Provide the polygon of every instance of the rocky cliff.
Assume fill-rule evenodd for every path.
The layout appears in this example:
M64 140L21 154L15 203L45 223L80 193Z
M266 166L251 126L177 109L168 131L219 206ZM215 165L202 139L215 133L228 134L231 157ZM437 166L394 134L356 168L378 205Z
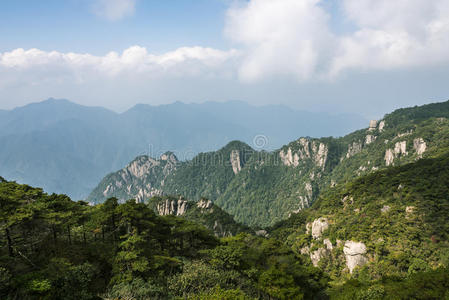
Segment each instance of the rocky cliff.
M412 162L424 158L434 156L449 145L449 104L445 102L395 111L378 121L371 121L368 127L340 138L301 138L273 152L259 152L240 142L232 142L216 152L202 153L190 161L182 162L144 157L116 173L108 175L89 197L89 201L100 202L111 195L122 199L133 198L140 200L159 194L181 195L196 201L203 197L211 199L218 205L231 214L239 221L251 225L271 225L311 205L322 191L375 171Z
M233 217L225 212L217 206L210 200L203 198L196 202L187 200L182 197L177 198L168 196L163 197L155 196L148 200L148 204L158 215L165 216L170 216L170 215L184 218L197 223L203 225L214 233L215 236L220 237L232 236L242 232L253 232L249 228L234 221Z

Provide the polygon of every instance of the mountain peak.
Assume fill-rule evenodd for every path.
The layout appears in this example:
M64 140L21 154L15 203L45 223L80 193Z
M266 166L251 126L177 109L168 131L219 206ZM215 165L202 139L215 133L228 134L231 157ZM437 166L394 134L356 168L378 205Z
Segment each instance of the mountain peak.
M254 149L250 147L247 143L238 140L234 140L230 142L218 151L230 151L234 150L245 151L254 151Z
M179 161L175 154L173 153L174 152L168 151L166 152L160 156L160 160L167 161L169 161L175 163Z

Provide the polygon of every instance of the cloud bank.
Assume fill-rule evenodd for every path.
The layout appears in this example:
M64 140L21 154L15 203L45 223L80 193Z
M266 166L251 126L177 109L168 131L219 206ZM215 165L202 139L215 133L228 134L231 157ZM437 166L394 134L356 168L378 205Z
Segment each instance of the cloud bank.
M390 72L405 89L402 97L409 98L408 89L397 72L411 73L409 70L426 69L427 74L436 74L436 69L449 65L449 0L340 0L336 8L329 9L329 0L245 0L231 6L225 16L224 36L231 41L233 49L223 50L199 46L183 47L161 54L156 54L141 46L132 46L120 53L110 52L103 55L94 55L87 53L67 53L34 49L18 49L0 53L0 99L19 99L37 97L58 97L92 99L103 98L118 103L124 97L130 102L140 102L146 99L184 100L189 99L247 99L250 95L259 102L268 97L296 99L317 94L316 99L327 99L342 91L334 83L343 81L345 91L353 88L348 81L349 76L355 85L360 74L371 74L380 81L378 72ZM98 0L96 13L110 20L116 20L132 14L135 8L135 0ZM431 81L427 80L425 84L430 86L417 91L438 90L439 95L447 95L444 86L430 87ZM343 31L334 30L335 20L350 29ZM330 87L328 94L321 93L325 87ZM379 90L383 86L379 83L375 90ZM348 93L348 97L360 97Z
M230 9L227 14L226 35L246 50L246 54L239 69L240 76L243 80L254 81L266 76L289 74L296 76L299 80L333 78L347 70L368 70L391 69L449 62L449 2L445 0L342 0L339 8L343 13L343 19L339 21L351 23L355 29L351 32L340 34L334 33L330 25L331 13L325 9L324 1L314 0L253 0Z

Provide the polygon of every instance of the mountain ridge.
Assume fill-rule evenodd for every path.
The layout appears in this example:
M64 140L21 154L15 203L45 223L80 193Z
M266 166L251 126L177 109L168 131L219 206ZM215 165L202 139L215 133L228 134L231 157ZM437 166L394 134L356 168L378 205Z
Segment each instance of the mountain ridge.
M262 132L267 136L267 142L263 146L269 148L288 140L299 131L308 133L311 129L301 125L305 123L315 124L312 130L324 132L327 126L344 132L359 122L357 118L348 119L336 116L334 120L345 122L337 126L320 125L318 120L306 119L301 118L305 113L284 109L286 119L291 120L293 125L276 125L269 114L270 110L235 101L227 103L186 104L182 103L154 106L143 104L130 109L122 113L117 113L104 108L84 106L65 100L50 99L39 103L30 104L0 113L0 145L8 145L0 150L0 174L9 179L43 187L46 191L67 194L75 199L84 199L105 174L121 168L138 155L145 154L156 157L168 150L174 151L180 160L188 160L200 152L211 151L232 140L239 139L251 144L255 136ZM245 119L245 114L253 116Z
M220 151L201 154L189 161L180 163L174 171L165 177L159 193L164 194L183 195L193 200L199 200L202 196L211 199L240 222L250 225L267 226L283 219L292 213L310 206L322 190L365 174L394 165L399 165L411 162L424 157L432 157L449 147L449 122L444 116L448 115L448 101L417 108L404 109L387 115L382 120L370 122L370 126L356 131L340 138L300 138L272 152L256 151L246 148L245 158L240 160L243 153L240 148L228 151L219 164L208 163L204 158L218 156ZM102 182L89 196L89 201L101 200L101 188L106 182ZM422 118L404 118L398 121L400 115L416 110L413 114ZM132 198L136 195L128 193L123 198ZM229 144L223 148L233 148ZM146 190L142 186L137 189Z

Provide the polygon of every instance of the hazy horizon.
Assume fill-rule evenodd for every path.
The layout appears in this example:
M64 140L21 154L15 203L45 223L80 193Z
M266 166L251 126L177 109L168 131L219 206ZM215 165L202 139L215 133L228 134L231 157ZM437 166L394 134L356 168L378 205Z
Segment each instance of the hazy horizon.
M51 97L68 99L82 105L99 106L122 112L138 103L157 105L180 101L188 103L239 100L255 105L282 104L298 110L358 114L368 118L377 118L397 108L448 100L449 88L445 79L449 77L449 53L446 49L449 42L448 1L382 1L372 10L373 1L297 0L268 1L264 0L238 1L208 0L165 2L135 0L53 1L44 5L24 0L3 3L0 12L0 109L9 109Z

